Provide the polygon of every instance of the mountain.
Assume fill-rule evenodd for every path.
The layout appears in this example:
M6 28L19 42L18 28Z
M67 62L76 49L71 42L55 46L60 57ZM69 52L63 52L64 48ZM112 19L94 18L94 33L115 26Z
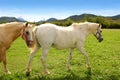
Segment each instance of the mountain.
M0 17L0 22L12 22L16 21L19 22L25 22L25 20L13 17Z
M62 21L63 21L63 22L67 20L75 21L79 21L88 19L89 18L93 18L100 17L104 19L108 19L120 21L120 15L110 16L100 16L92 14L83 14L79 15L73 15L62 20L59 20L55 18L49 18L48 20L44 21L39 21L39 23L50 22L59 21L57 22ZM27 21L20 17L19 18L11 17L0 17L0 23L7 22L11 22L15 21L20 22L25 22Z
M25 20L21 17L16 18L21 22L26 22L26 20Z
M91 14L82 14L80 15L73 15L64 19L60 20L57 20L53 18L51 18L41 23L37 23L40 24L42 24L46 22L50 22L56 24L57 25L64 26L68 26L72 24L74 22L80 22L87 21L99 23L101 24L103 28L109 28L116 29L120 29L120 15L110 16L103 16Z
M63 20L64 21L68 20L69 19L73 21L80 21L85 19L92 18L100 17L106 19L104 18L108 18L114 20L120 20L120 15L112 16L102 16L91 14L82 14L80 15L73 15L64 19ZM50 22L59 21L63 21L61 20L58 20L54 18L50 18L47 20L43 22Z
M50 22L59 21L55 18L50 18L46 20L42 20L37 23L41 23L40 24L47 22Z
M81 20L88 17L98 17L96 15L90 14L82 14L80 15L74 15L67 18L64 20L70 19L74 21Z
M115 20L119 20L118 19L120 20L120 15L116 15L116 16L109 17Z
M50 18L47 20L45 21L48 22L57 21L57 19L55 18Z

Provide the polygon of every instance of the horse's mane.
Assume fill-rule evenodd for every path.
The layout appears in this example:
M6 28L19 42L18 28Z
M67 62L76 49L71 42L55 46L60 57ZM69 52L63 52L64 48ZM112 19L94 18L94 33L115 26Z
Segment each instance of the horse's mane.
M5 26L9 26L19 24L23 23L21 22L10 22L8 23L4 23L0 24L0 27Z
M90 22L83 22L79 23L73 23L71 26L75 28L80 27L78 28L86 27L83 25L86 25Z
M78 26L79 23L72 23L71 26Z

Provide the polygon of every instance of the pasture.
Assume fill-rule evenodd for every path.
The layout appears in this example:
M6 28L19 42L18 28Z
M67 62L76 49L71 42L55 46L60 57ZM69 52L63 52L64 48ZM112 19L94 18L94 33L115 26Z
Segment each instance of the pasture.
M88 37L85 44L85 48L88 53L90 59L92 70L91 74L90 74L87 72L86 63L84 56L77 50L75 49L73 53L73 57L71 61L71 71L67 71L66 69L66 65L68 57L69 50L68 49L62 50L57 50L53 48L50 49L47 59L47 66L48 70L52 73L49 75L47 75L43 74L41 62L41 48L39 51L35 56L31 64L31 70L32 68L31 75L28 77L26 77L25 74L26 64L28 60L29 56L29 50L24 42L21 37L16 40L11 47L7 52L7 56L8 66L9 70L13 73L10 75L8 75L4 74L3 68L3 64L1 62L0 65L0 80L119 80L120 78L120 30L116 30L107 29L103 30L103 38L104 38L103 42L99 43L96 38L92 35Z

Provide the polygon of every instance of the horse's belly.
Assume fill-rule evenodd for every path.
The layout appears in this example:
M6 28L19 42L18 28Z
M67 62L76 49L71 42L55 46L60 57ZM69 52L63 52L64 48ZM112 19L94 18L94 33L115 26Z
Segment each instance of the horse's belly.
M75 44L71 42L71 43L59 42L58 43L54 43L53 46L54 47L58 49L62 49L73 48L75 47Z

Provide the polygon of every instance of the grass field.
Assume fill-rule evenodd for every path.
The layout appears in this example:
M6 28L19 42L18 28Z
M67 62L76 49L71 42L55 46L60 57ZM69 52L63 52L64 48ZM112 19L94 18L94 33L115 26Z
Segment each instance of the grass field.
M11 47L7 52L7 56L8 66L9 70L13 73L10 75L5 75L3 71L4 71L3 65L1 62L0 67L0 80L120 80L120 30L114 30L106 29L108 30L103 30L103 33L104 41L101 43L98 42L95 37L91 36L88 37L85 44L86 51L87 51L89 56L92 68L91 76L87 71L85 57L77 50L75 48L74 52L73 57L71 61L71 71L67 71L66 68L66 64L68 56L69 51L68 49L64 50L57 50L53 48L52 47L47 58L47 66L48 70L52 73L49 75L44 75L42 71L41 60L40 58L41 54L41 50L36 54L32 61L31 66L32 72L31 70L31 75L28 77L25 76L25 71L26 65L29 55L29 51L26 46L25 42L20 38L19 38L15 41Z

